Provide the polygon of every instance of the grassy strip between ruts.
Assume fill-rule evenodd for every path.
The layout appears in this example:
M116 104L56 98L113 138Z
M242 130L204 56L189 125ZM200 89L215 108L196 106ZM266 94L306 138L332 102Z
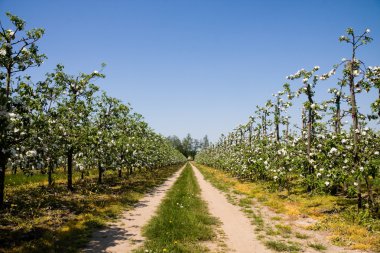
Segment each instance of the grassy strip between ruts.
M248 197L257 199L261 203L269 207L276 212L286 214L295 218L306 215L318 221L315 225L308 228L312 230L328 230L331 234L330 239L333 244L340 246L350 247L351 249L372 250L376 252L380 252L380 221L374 219L366 218L364 213L358 213L355 209L355 202L340 196L298 194L293 194L287 197L284 193L272 192L268 191L268 187L265 183L257 182L243 182L223 171L202 165L196 164L206 179L219 189L225 192L233 192L246 195Z
M113 174L105 176L103 184L97 184L96 176L90 176L83 180L76 181L74 193L68 191L64 182L56 181L55 187L47 187L45 181L34 182L15 185L8 190L7 199L11 207L0 211L0 252L77 252L88 242L93 231L113 219L117 218L122 211L129 208L135 203L150 189L161 184L170 176L179 169L180 165L149 171L136 173L128 178L119 178Z
M137 250L137 252L204 252L208 250L202 244L202 242L211 240L216 236L212 226L218 223L217 219L212 217L208 212L206 203L201 199L200 192L200 188L197 182L193 171L189 163L186 167L178 179L169 191L160 206L156 215L143 229L143 233L147 240L142 248Z

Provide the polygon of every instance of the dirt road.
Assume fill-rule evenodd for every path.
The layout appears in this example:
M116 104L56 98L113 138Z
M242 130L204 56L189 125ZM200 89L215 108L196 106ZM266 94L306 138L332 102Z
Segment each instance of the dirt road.
M81 252L93 252L122 253L131 252L141 246L144 240L141 234L141 229L153 216L166 193L172 186L182 171L184 167L183 167L160 186L148 194L137 203L133 210L127 211L123 213L121 218L116 222L111 224L104 229L98 231L93 234L93 237L87 248Z
M257 240L254 232L254 228L251 224L250 220L245 216L238 206L233 205L229 203L223 193L222 193L205 180L203 176L193 164L192 166L196 177L200 185L202 197L208 204L211 215L217 217L222 223L222 228L226 236L226 240L225 242L228 248L228 252L251 253L261 253L270 252L261 242Z

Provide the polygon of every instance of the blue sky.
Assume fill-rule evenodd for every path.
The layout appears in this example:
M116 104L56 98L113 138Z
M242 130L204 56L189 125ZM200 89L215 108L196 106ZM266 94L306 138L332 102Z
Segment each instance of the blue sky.
M57 63L64 64L69 73L88 72L99 69L102 62L108 63L104 71L107 78L97 83L109 94L131 104L135 111L142 114L153 129L165 136L175 134L182 138L188 133L199 139L207 133L212 141L217 140L220 134L228 132L241 123L245 123L257 105L263 105L286 81L285 77L301 68L309 69L316 65L321 66L321 72L326 72L343 57L349 58L349 47L337 41L348 26L361 31L370 27L374 42L359 51L359 57L369 65L380 65L380 0L369 0L361 1L339 0L237 1L209 0L178 1L164 0L119 1L73 0L58 1L44 0L0 0L1 20L4 20L4 12L9 11L27 21L28 28L41 27L46 28L46 36L41 40L40 48L49 58L43 66L30 72L35 81L42 79L43 74L53 70ZM326 90L334 84L326 82L319 95L320 100L327 95Z

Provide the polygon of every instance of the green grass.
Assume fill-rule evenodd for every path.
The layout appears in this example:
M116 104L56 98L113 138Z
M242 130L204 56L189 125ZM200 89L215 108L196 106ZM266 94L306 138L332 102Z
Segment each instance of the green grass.
M315 250L322 251L326 250L328 248L322 244L318 243L309 243L308 246L315 249Z
M130 208L148 191L154 187L159 185L179 169L179 165L170 167L149 171L134 174L128 178L119 178L115 175L107 174L104 178L104 184L97 184L96 173L92 173L83 180L76 180L73 193L67 190L65 178L56 181L54 187L46 187L46 175L27 177L23 175L9 175L6 198L8 208L0 211L0 252L12 253L17 252L76 252L88 242L93 231L114 219L124 210ZM61 177L58 171L57 178ZM9 182L14 182L11 187Z
M281 241L269 240L270 241L266 241L265 244L268 248L278 252L299 252L301 249L297 244L289 242L290 243L286 243Z
M251 207L252 205L252 199L247 197L243 198L242 197L239 201L239 206L244 207Z
M278 230L280 233L281 234L291 234L292 232L292 231L291 227L287 225L278 224L274 226L278 229Z
M31 175L27 175L21 172L20 172L16 174L7 174L5 178L5 183L6 187L11 186L19 186L19 185L35 183L47 182L47 174L35 173L37 174ZM59 176L63 175L63 173L59 173ZM55 178L57 177L57 174L54 174Z
M213 230L218 221L209 214L207 208L207 204L200 198L200 189L189 163L173 186L169 191L160 206L156 216L143 228L143 234L147 239L143 247L136 252L204 252L208 250L200 244L203 241L211 241L215 236Z
M19 170L16 174L11 174L9 170L7 174L6 172L5 183L6 187L21 187L27 185L30 187L30 185L48 185L48 173L43 174L37 170L33 171L32 170L33 174L26 174ZM56 168L52 174L52 178L55 183L66 182L67 178L67 174L63 168ZM97 178L98 174L98 169L93 169L85 172L84 178ZM80 180L81 176L81 172L74 169L73 174L73 179L74 183ZM108 176L113 177L116 172L112 170L108 170L104 172L104 177Z
M281 233L277 230L275 230L271 227L268 227L266 230L266 234L270 236L275 236L280 234Z
M301 239L305 240L303 239L307 239L310 237L308 235L299 233L300 232L296 232L295 237L296 235L296 238Z

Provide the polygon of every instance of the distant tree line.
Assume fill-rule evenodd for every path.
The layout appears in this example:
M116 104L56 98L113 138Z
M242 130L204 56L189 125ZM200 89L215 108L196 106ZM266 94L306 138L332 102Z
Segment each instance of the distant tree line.
M180 138L175 135L169 136L167 138L172 145L184 155L187 157L191 157L194 158L198 151L209 147L210 143L208 139L208 136L206 135L201 139L200 140L192 138L190 134L187 134L187 136L181 140Z

